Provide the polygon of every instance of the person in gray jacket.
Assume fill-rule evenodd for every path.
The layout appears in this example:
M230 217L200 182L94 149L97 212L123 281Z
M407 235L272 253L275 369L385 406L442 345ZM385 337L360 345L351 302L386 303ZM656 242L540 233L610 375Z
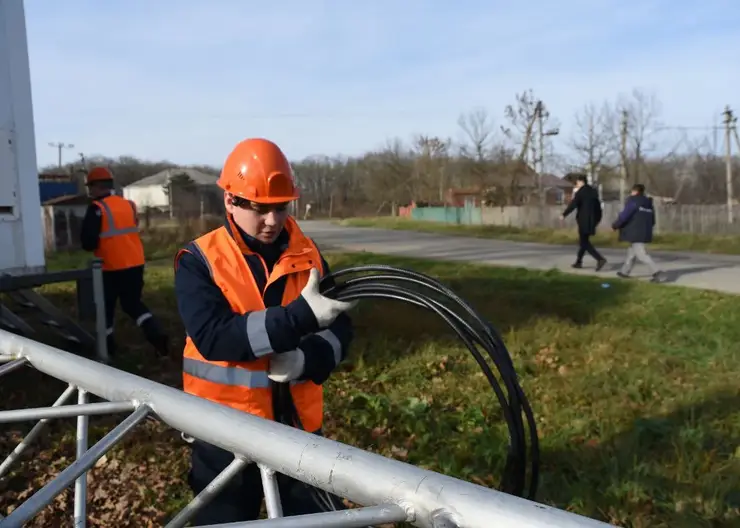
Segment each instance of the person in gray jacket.
M655 219L655 211L652 198L645 195L645 187L641 184L636 184L632 187L631 195L627 200L624 208L612 226L615 231L619 229L619 240L630 243L625 261L622 267L616 274L623 278L628 278L636 260L648 266L652 274L651 282L660 282L662 278L662 272L648 254L645 245L652 242Z

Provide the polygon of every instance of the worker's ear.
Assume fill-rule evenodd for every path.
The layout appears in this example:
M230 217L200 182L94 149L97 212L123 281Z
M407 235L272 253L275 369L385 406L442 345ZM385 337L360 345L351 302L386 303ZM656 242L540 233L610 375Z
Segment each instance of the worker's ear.
M224 203L225 209L227 213L232 214L233 212L234 205L233 204L233 196L229 193L225 192L224 195Z

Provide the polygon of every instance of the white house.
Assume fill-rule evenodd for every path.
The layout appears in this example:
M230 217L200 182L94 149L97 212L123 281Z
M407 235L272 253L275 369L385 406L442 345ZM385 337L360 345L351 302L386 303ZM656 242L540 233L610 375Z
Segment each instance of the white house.
M165 170L137 181L123 188L123 196L136 204L139 210L144 210L148 208L154 208L164 211L170 210L170 198L165 189L174 176L187 175L198 188L216 189L216 182L219 175L208 174L191 168L174 168Z

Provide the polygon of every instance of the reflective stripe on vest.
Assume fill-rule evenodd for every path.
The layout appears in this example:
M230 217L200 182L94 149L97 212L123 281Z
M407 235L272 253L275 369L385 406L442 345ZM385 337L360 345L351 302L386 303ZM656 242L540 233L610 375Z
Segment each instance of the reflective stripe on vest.
M102 212L107 218L108 227L104 232L101 229L100 238L109 238L115 236L140 232L137 226L117 229L114 215L113 215L109 206L106 202L101 200L99 202L102 207Z
M237 386L249 388L269 388L270 382L266 371L252 371L241 368L233 367L226 367L203 361L199 361L191 358L184 358L183 363L183 371L192 376L215 383L232 386Z
M94 202L100 211L102 216L98 247L94 253L97 258L103 259L103 270L109 271L125 269L145 265L145 259L143 245L139 236L134 207L130 201L115 195L112 195Z
M251 348L258 359L246 362L209 361L201 355L191 338L187 335L183 356L183 388L185 392L268 419L274 419L272 404L272 384L267 375L269 356L272 352L265 324L266 313L263 298L239 245L225 228L221 227L198 238L191 246L208 267L213 281L219 287L235 313L250 313L245 322ZM275 265L268 279L268 285L283 276L287 276L282 305L287 305L299 296L308 279L310 267L317 267L323 276L324 272L318 248L304 235L290 216L285 228L289 233L289 246ZM302 424L306 430L313 432L321 428L323 417L323 388L310 381L299 381L290 383L290 391ZM339 341L331 332L323 331L318 333L331 344L337 357L341 352Z

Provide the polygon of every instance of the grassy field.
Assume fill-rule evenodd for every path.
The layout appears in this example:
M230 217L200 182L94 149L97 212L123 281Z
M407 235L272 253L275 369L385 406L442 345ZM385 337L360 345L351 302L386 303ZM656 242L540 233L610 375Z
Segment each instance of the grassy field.
M350 218L339 221L341 225L360 227L368 227L461 235L474 237L526 242L537 242L551 244L572 245L577 243L577 234L574 228L560 229L544 229L540 228L524 229L513 227L486 225L466 225L448 224L439 222L421 221L397 217L379 217L375 218ZM696 235L680 233L668 233L655 236L650 249L686 251L740 255L740 236L704 235ZM625 247L625 244L620 242L616 233L609 231L599 233L591 239L596 247Z
M328 259L334 269L364 263L386 263L415 269L440 278L480 310L502 332L537 418L542 449L542 481L537 500L625 527L740 527L740 297L659 285L619 282L602 289L602 280L563 274L384 257L370 254L332 254ZM363 301L353 314L357 330L351 361L327 384L327 429L331 438L491 487L498 484L506 438L495 397L470 355L436 318L413 307L385 301ZM149 420L90 471L90 526L159 526L190 498L184 479L188 468L188 450L175 433ZM0 513L27 497L74 458L74 420L57 421L8 480L0 482ZM121 317L117 332L131 337L117 367L178 387L180 381L180 361L176 354L168 361L158 362L130 321ZM49 405L63 389L63 384L29 370L7 376L0 385L0 407ZM170 256L162 264L149 266L145 298L181 346L183 331L175 309ZM73 494L68 491L36 518L34 526L68 526ZM32 424L3 426L0 451L7 453ZM64 284L44 289L55 303L74 303L73 290ZM91 443L115 422L105 418L92 418ZM57 268L79 262L79 255L69 255L54 262ZM171 246L161 242L158 247L163 257Z

